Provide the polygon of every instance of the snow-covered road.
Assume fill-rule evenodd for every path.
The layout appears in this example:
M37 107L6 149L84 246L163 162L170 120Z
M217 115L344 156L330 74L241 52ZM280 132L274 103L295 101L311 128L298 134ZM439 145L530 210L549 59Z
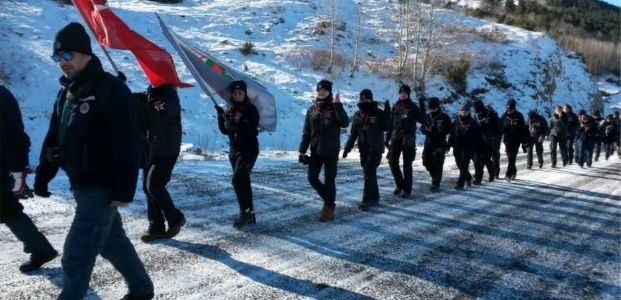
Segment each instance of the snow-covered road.
M366 212L356 209L362 190L362 174L354 153L338 164L336 222L322 223L316 221L322 204L306 180L306 169L298 164L291 153L272 153L259 159L253 177L257 225L237 230L230 225L238 209L229 180L230 168L226 160L178 163L170 186L173 197L188 219L188 224L175 240L146 244L138 239L147 226L144 195L138 191L136 201L122 211L125 227L154 281L158 299L463 299L477 298L490 299L550 298L555 299L618 299L621 295L620 245L621 239L620 173L621 162L617 157L595 163L593 168L582 169L576 165L555 169L550 168L548 155L543 169L525 171L525 157L520 153L517 180L511 184L500 181L458 192L453 189L457 175L452 155L447 158L441 193L428 193L430 179L420 162L420 148L414 166L414 194L409 200L392 196L393 182L385 159L379 169L381 206ZM3 225L0 229L0 299L55 299L62 281L59 257L31 276L20 274L16 268L25 258L17 241ZM73 201L67 190L67 178L59 177L53 182L51 199L36 198L24 201L27 211L56 248L61 249L73 212ZM127 291L123 280L107 261L98 259L87 299L117 299Z

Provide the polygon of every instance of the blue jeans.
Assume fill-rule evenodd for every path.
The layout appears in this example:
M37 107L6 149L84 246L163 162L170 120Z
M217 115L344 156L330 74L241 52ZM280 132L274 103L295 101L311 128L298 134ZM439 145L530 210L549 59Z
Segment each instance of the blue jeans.
M128 286L130 295L137 296L149 294L153 291L153 284L134 248L127 236L122 226L121 216L116 208L109 206L112 200L109 191L100 187L78 188L73 187L73 192L77 205L74 218L64 244L64 252L61 262L64 274L62 291L58 299L82 299L87 291L95 262L98 254L109 261L123 276Z

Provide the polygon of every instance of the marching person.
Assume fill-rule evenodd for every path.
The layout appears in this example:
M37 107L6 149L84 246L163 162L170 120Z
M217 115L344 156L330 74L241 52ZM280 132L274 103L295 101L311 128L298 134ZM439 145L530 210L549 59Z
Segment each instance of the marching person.
M594 145L594 161L598 161L602 149L603 139L604 138L602 133L601 126L603 125L604 121L604 120L600 111L596 110L593 114L592 116L596 126L597 126L597 131L595 132Z
M147 199L147 208L149 224L148 230L141 237L142 241L147 242L158 239L172 238L179 233L186 220L182 212L175 206L166 186L170 180L174 166L180 151L181 139L181 109L175 85L165 84L157 87L149 86L146 92L133 94L139 103L141 130L144 142L142 163L143 171L143 190ZM166 222L168 222L168 230L166 230Z
M538 160L538 167L541 168L543 167L543 142L550 131L546 120L535 111L531 110L528 115L528 121L529 139L527 147L527 169L531 169L533 165L533 148L535 148Z
M100 60L92 53L89 35L79 23L70 23L59 31L55 38L52 57L64 74L60 79L61 88L54 106L48 131L43 144L34 184L35 194L49 197L48 184L55 176L59 168L63 169L69 179L70 187L76 202L75 215L65 241L61 263L63 270L63 285L59 299L82 299L86 293L97 256L105 257L121 274L129 287L129 292L124 299L150 299L154 297L153 284L124 229L118 208L125 206L133 200L139 171L140 139L137 105L126 85L119 79L103 70Z
M566 145L568 161L568 164L573 164L574 154L574 149L575 139L576 133L579 127L579 121L578 117L572 110L572 106L566 103L563 107L563 112L567 118L567 128Z
M615 133L614 126L614 122L613 115L611 114L606 117L606 118L603 124L602 124L603 140L605 152L605 159L608 160L610 156L612 156L614 152Z
M585 162L588 167L591 167L592 163L592 158L594 147L596 135L598 128L592 117L587 114L585 110L581 110L579 115L580 125L576 133L576 162L581 166L579 167L584 167Z
M517 156L521 143L523 150L526 150L527 137L528 131L526 127L523 115L518 111L516 109L516 100L511 99L506 102L506 112L501 116L503 137L503 141L505 145L505 149L508 159L508 165L505 177L508 182L515 180L517 172L516 163Z
M563 166L567 165L568 161L567 142L566 143L567 135L568 121L567 116L562 110L562 106L556 106L555 111L550 121L550 126L549 124L550 132L549 137L550 141L551 165L553 168L557 168L557 149L558 147L561 157L561 161Z
M500 121L497 113L489 106L485 107L481 99L474 102L475 118L481 129L483 141L482 142L482 146L478 154L478 158L476 161L475 166L474 185L481 185L485 166L487 168L488 174L488 181L491 182L496 178L498 178L500 154L499 150L500 142L502 134L500 128Z
M460 113L454 122L448 143L449 147L453 147L453 152L455 160L460 172L455 188L457 190L464 190L464 185L471 186L472 178L469 168L470 161L474 160L476 165L477 153L481 147L482 139L481 129L470 113L470 109L466 103L460 107Z
M333 220L335 216L335 205L336 191L335 180L337 172L338 155L340 151L340 134L341 128L347 128L349 123L348 117L340 100L340 94L332 95L332 82L322 79L316 86L316 101L306 112L301 141L299 148L299 162L308 164L308 179L310 184L318 193L324 203L318 220L325 222ZM324 182L319 181L319 176L322 168L324 168ZM310 157L305 154L310 147Z
M367 210L372 206L378 205L380 197L379 192L376 172L381 160L382 153L384 152L384 131L386 131L390 123L390 105L388 100L384 104L384 110L379 109L377 102L374 101L372 91L368 89L365 89L360 92L360 101L357 106L359 110L355 112L352 122L350 135L343 150L343 158L346 158L348 154L353 148L356 141L359 150L360 162L364 172L364 184L362 200L358 208L362 210Z
M232 182L238 201L240 212L238 216L234 221L233 226L240 227L249 224L256 224L256 219L254 209L251 182L251 173L259 153L258 133L259 119L259 114L255 106L250 102L247 92L247 86L245 82L240 80L232 82L229 87L231 97L227 111L217 105L215 107L218 113L218 124L219 130L229 138L229 158L233 171Z
M18 267L21 272L26 273L39 269L42 265L54 259L58 254L46 238L38 229L29 216L23 212L23 207L18 200L26 188L26 171L29 161L28 154L31 143L29 137L25 132L18 103L10 91L0 84L0 198L0 223L4 223L16 237L22 242L24 252L30 254L30 259Z
M412 164L415 158L416 152L416 128L417 122L424 123L425 113L424 101L422 97L419 100L419 105L415 104L410 98L411 90L408 85L402 85L399 89L398 94L399 99L392 108L391 119L391 125L387 133L385 145L389 148L387 156L396 187L393 194L404 198L408 198L412 191ZM403 153L403 173L399 165L400 158Z
M423 164L430 175L432 180L432 184L429 190L434 193L439 190L442 177L443 167L447 150L447 136L451 131L451 121L449 116L441 110L440 101L436 96L429 99L429 113L427 113L421 130L425 137L423 153Z

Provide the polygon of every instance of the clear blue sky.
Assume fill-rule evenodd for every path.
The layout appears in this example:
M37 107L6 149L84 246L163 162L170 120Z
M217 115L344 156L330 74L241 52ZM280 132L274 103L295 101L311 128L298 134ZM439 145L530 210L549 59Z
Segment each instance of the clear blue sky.
M621 0L602 0L602 1L615 5L619 7L621 6Z

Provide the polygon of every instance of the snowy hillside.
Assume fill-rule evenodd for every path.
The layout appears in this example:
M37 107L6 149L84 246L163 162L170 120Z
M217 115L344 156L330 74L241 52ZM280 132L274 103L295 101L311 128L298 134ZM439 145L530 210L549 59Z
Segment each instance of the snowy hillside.
M178 73L183 81L193 82L191 75L160 31L153 13L158 12L172 29L191 43L212 54L225 63L256 78L273 93L277 101L279 121L277 132L260 134L261 149L296 150L301 132L303 112L313 99L315 82L324 77L334 78L335 90L340 90L348 112L353 114L360 89L371 88L377 100L387 99L396 100L397 84L394 79L371 71L379 68L397 56L395 12L397 8L383 0L364 1L360 53L360 60L366 62L353 78L349 78L350 67L347 63L330 76L323 70L314 70L309 61L315 51L330 49L326 35L317 34L320 18L328 12L324 1L230 0L199 1L187 0L177 5L165 5L143 0L111 1L109 5L131 28L171 52L176 61ZM470 61L466 91L502 111L506 100L511 97L518 99L518 109L526 113L530 108L545 111L555 104L570 103L577 109L591 109L590 98L597 92L597 87L577 57L557 47L554 41L540 34L459 15L453 11L436 10L437 27L446 31L445 42L440 46L446 62L457 57L467 57ZM55 32L70 21L81 21L76 9L49 0L6 1L0 5L0 36L3 42L0 52L0 61L10 76L8 85L20 100L28 133L33 141L33 159L38 153L58 86L57 78L62 73L49 57ZM225 137L219 134L212 105L198 87L179 90L183 108L184 143L191 143L211 151L219 151L227 147ZM337 18L346 24L337 45L338 54L348 60L353 53L356 25L355 19L357 6L353 0L338 1ZM111 50L112 57L129 79L128 84L133 91L145 89L148 82L132 56L128 51ZM453 112L467 97L456 93L440 74L429 80L425 94L443 99L447 110ZM254 43L258 55L243 56L238 49L247 41ZM93 43L93 49L103 59L102 51ZM104 61L107 70L113 69ZM423 5L423 12L429 8Z

